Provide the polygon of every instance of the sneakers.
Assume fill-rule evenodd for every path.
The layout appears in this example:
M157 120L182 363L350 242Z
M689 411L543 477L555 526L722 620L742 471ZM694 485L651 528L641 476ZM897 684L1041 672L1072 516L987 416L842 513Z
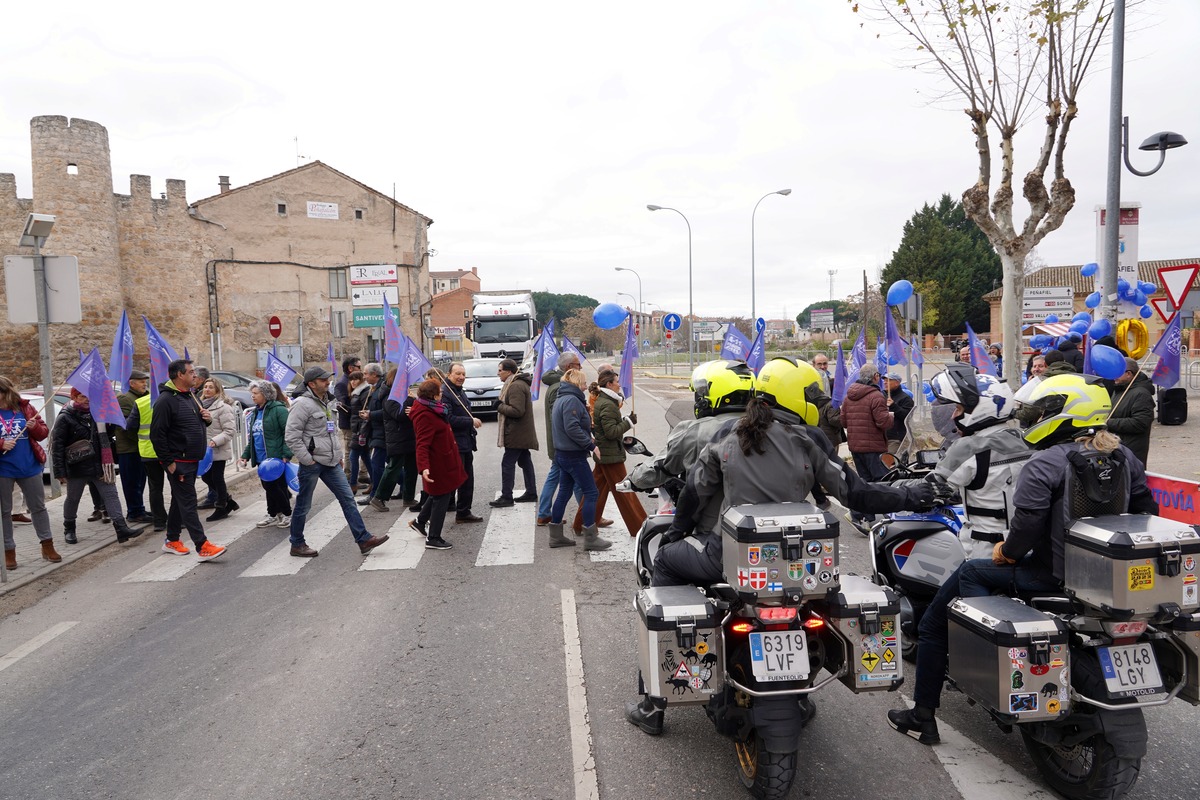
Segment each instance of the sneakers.
M191 552L189 548L180 541L173 541L168 539L164 541L162 549L165 553L182 556L187 555Z
M646 733L653 736L661 735L663 730L664 708L657 705L649 698L645 698L642 702L630 702L626 704L626 718L632 724L638 727Z
M389 509L385 502L381 499L376 497L372 497L368 504L370 507L380 512L387 512Z
M276 527L283 528L285 529L290 528L291 517L282 514L278 515L276 523L275 522Z
M263 519L256 523L256 527L263 528L275 525L278 521L279 515L266 515Z
M423 537L427 537L427 533L424 525L420 524L417 519L411 519L408 524L411 529Z
M369 494L356 500L357 505L364 506L369 504L372 498Z
M435 539L427 539L425 546L426 549L437 550L448 550L453 548L453 545L440 537Z
M199 561L211 561L223 555L226 551L226 547L215 545L210 541L206 541L198 548L197 554Z
M913 738L926 745L932 745L940 743L940 737L935 718L930 711L928 720L920 718L918 710L915 708L911 709L888 711L887 720L890 727Z
M372 551L375 548L386 542L390 538L387 534L383 536L371 536L370 538L359 543L360 553L366 555Z

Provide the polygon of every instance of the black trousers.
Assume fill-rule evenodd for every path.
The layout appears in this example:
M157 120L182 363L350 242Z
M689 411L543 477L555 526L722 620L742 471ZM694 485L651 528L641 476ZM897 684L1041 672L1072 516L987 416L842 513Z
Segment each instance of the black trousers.
M275 480L269 481L260 480L265 492L267 501L267 515L274 516L281 514L286 517L290 517L292 513L291 494L287 482L286 472Z
M459 450L467 477L465 482L456 490L454 506L456 511L456 516L465 516L471 513L471 508L473 500L474 476L473 463L473 451L463 451Z
M167 518L166 538L170 541L179 541L182 530L185 526L194 544L198 549L207 539L197 511L196 476L197 463L183 464L176 462L176 469L174 473L167 473L171 490L171 500Z
M535 472L529 449L505 448L501 464L501 497L505 499L511 499L513 495L516 467L520 466L522 470L525 493L536 495L538 491Z
M149 488L149 502L155 530L163 530L167 524L168 514L164 499L165 470L157 460L143 459L142 463L146 476L147 484Z
M201 478L215 496L214 501L217 506L223 507L228 505L229 495L224 474L227 462L223 460L219 461L214 460L207 471Z

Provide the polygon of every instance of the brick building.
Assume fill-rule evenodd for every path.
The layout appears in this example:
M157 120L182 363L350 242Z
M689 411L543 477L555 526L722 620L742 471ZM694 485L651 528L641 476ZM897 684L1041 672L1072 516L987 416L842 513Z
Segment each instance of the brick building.
M266 321L275 314L284 322L279 344L301 345L305 364L325 361L331 319L344 314L348 336L334 343L339 353L369 356L382 328L355 326L351 274L357 265L393 265L402 330L423 346L431 309L427 231L433 220L318 161L235 189L221 176L218 194L188 204L185 181L167 179L165 195L154 198L149 176L131 175L129 195L114 193L108 134L97 122L46 115L31 121L33 191L30 200L17 197L14 175L0 173L0 238L14 254L28 212L54 214L58 221L43 251L48 255L75 255L79 259L82 305L80 325L51 325L54 376L61 381L77 364L77 351L99 346L105 358L123 308L129 312L135 340L135 363L144 367L148 360L140 315L145 315L179 352L186 346L198 361L248 373L256 369L258 352L272 345ZM38 382L36 326L7 323L7 297L0 293L0 365L20 385Z

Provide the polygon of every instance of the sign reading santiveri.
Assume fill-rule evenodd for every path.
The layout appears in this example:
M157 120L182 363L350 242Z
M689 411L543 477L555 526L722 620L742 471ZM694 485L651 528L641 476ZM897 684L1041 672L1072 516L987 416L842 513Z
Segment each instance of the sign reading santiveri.
M357 329L368 328L382 327L384 323L384 316L382 308L353 308L353 327ZM391 310L394 318L399 322L400 316L399 310L393 307Z

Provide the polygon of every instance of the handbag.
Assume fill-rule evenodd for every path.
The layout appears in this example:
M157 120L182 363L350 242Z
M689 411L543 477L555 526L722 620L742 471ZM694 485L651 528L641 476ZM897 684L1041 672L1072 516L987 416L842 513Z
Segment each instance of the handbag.
M91 440L87 439L74 442L67 446L64 452L66 463L69 465L75 465L88 460L95 456L95 451Z

